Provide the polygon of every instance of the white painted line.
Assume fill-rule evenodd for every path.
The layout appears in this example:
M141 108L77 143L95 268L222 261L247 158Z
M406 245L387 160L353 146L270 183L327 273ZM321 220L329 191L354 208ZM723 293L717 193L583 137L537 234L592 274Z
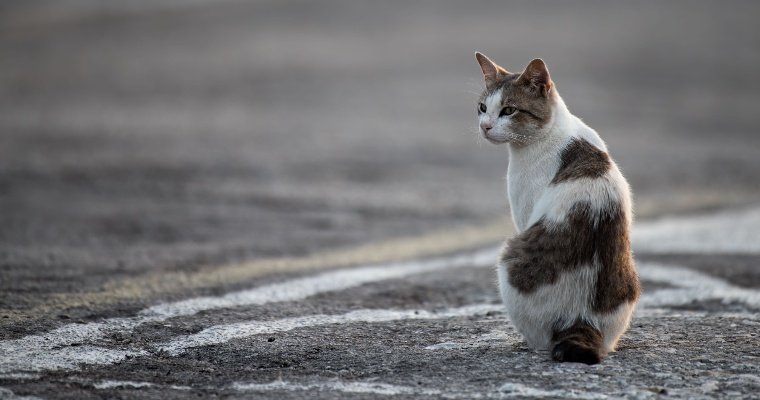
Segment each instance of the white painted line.
M144 356L151 353L145 350L103 348L87 344L76 346L60 345L68 342L88 343L101 339L109 333L125 333L147 320L157 320L161 317L143 315L134 319L114 319L95 324L71 325L56 330L58 337L48 334L1 342L0 372L47 371L61 369L76 369L81 364L107 365L119 362L128 357ZM194 335L182 336L155 347L173 354L180 354L190 348L224 343L230 340L258 334L281 332L303 327L360 322L381 322L395 320L445 318L477 314L501 309L500 305L485 304L445 310L437 313L409 310L360 310L338 315L312 315L269 321L251 321L210 327ZM692 270L651 264L642 264L639 268L640 275L647 280L666 283L680 287L676 289L667 289L645 294L641 300L642 307L654 307L679 305L707 299L731 299L753 305L760 304L759 293L734 286L724 281ZM304 279L297 279L292 281L302 285ZM331 273L326 273L319 276L329 277Z
M202 297L154 306L141 312L140 316L165 319L173 317L192 315L201 311L242 306L259 305L268 303L300 300L321 293L343 290L368 283L401 278L412 275L457 267L467 267L493 265L498 255L498 248L490 248L485 250L443 258L438 258L425 261L402 262L327 272L316 276L290 280L285 282L232 293L217 297Z
M29 335L19 339L0 341L0 373L25 371L26 372L78 368L80 363L109 364L123 360L128 355L139 355L146 354L119 350L106 350L89 344L103 339L110 333L129 332L138 325L156 320L154 318L112 318L100 322L84 324L69 324L40 335Z
M536 388L517 383L506 383L499 388L500 397L535 398L557 398L580 399L587 399L591 400L606 399L609 397L598 393L592 393L576 390L563 390L559 389L555 390L548 390Z
M156 345L155 349L178 355L191 348L225 343L231 340L259 334L268 334L313 326L362 322L383 322L410 319L433 319L472 315L501 310L501 305L482 304L433 312L421 310L359 310L337 315L310 315L270 321L251 321L213 326L193 335L179 336L168 342ZM643 279L671 284L680 288L663 290L645 294L641 301L642 307L656 307L688 304L694 301L713 299L731 299L753 305L760 305L760 293L736 287L722 280L692 270L651 264L642 264L638 270ZM34 343L42 347L32 349L25 347L10 348L11 341L2 342L9 356L0 362L3 372L36 371L77 368L81 364L112 364L131 356L142 356L150 353L144 350L116 350L92 346L58 347L45 346L37 337ZM116 328L130 329L132 324L121 324L111 329L87 330L88 333L103 334L110 332L124 332ZM83 332L75 331L66 333L79 340L83 340Z
M294 383L279 380L268 383L251 383L237 382L229 385L227 389L239 392L272 392L287 391L291 392L308 391L334 391L346 393L385 395L389 396L402 395L422 395L449 398L454 398L440 391L441 390L388 384L384 383L361 381L326 381L315 383ZM146 382L122 381L104 381L94 384L95 389L105 390L115 388L155 388L161 390L192 390L192 387L172 385L168 386ZM204 386L197 389L219 389L218 387L210 388Z
M89 345L63 348L45 346L40 348L28 347L24 346L13 349L3 349L2 358L0 362L0 368L1 372L22 371L31 371L38 372L65 369L77 369L82 364L114 364L127 358L147 355L148 353L142 350L128 350L108 349L101 347Z
M196 334L177 337L168 342L156 345L155 349L162 350L174 355L180 354L191 348L225 343L231 340L261 334L269 334L307 327L360 322L382 322L413 319L435 319L474 315L501 310L502 305L482 304L433 312L422 310L359 310L337 315L310 315L270 321L250 321L209 327ZM639 268L640 276L645 280L668 283L679 288L667 289L644 294L641 301L643 308L681 305L711 299L725 299L743 302L752 306L760 306L760 293L737 287L719 279L688 269L651 264L642 264ZM88 345L72 347L52 347L39 337L30 342L21 342L26 346L33 344L41 347L35 348L11 346L30 337L17 340L1 342L7 357L0 362L3 372L38 371L61 369L76 369L80 363L105 365L118 362L129 356L142 356L150 353L144 350L115 350ZM120 332L133 328L133 324L119 323L107 329L76 331L64 331L71 338L84 341L86 333L101 335L110 332ZM452 345L444 343L428 349L434 350ZM101 327L109 324L108 320L101 323ZM86 329L88 325L76 325ZM60 343L64 338L59 338L56 342Z
M750 208L752 209L724 211L698 216L667 217L654 221L634 224L632 239L635 251L661 253L693 253L698 254L743 253L760 254L760 208Z
M0 374L0 379L19 380L35 380L41 378L41 374L29 373L9 373L5 374Z
M753 289L747 289L733 285L726 281L689 269L649 263L643 263L638 268L640 279L649 281L665 283L677 287L658 290L651 293L647 293L641 298L640 307L651 308L673 305L684 305L699 301L712 300L719 300L726 304L734 302L742 303L755 308L760 308L760 291Z
M346 393L354 393L371 394L391 396L406 395L418 395L451 398L437 389L421 388L416 387L395 385L383 383L354 381L332 381L302 384L283 381L274 381L274 382L262 384L250 383L236 383L230 386L231 389L241 392L302 391L336 391Z
M129 348L118 349L99 347L100 342L115 333L128 333L143 324L162 321L175 317L192 315L207 310L299 300L321 293L344 290L364 284L453 268L473 267L492 265L498 257L499 249L495 247L476 252L455 256L415 262L393 263L326 272L313 276L231 293L222 296L197 298L150 307L131 318L113 318L89 324L69 324L43 334L27 336L19 339L0 341L0 373L31 372L78 368L80 364L111 364L122 361L129 356L141 356L149 354L145 350ZM760 208L742 211L723 212L707 216L669 219L636 225L634 239L637 248L667 251L707 251L756 252L760 250L760 231L754 228L760 224ZM641 264L639 270L643 279L668 283L679 288L644 294L641 305L651 307L686 304L696 301L712 299L741 302L754 307L760 305L760 294L755 291L737 287L717 278L688 269L667 267L651 264ZM382 321L409 318L409 311L379 310L364 310L336 316L307 316L267 322L250 322L209 328L198 334L176 339L162 346L174 352L191 347L217 343L258 332L273 332L294 329L296 323L317 325L345 323L361 321ZM426 314L422 318L433 318L436 313Z
M92 385L97 389L125 388L140 388L151 387L155 384L148 382L122 381L121 381L106 380Z
M41 400L40 398L32 396L19 396L17 395L12 391L8 389L1 387L0 388L0 399L5 400Z
M488 346L495 346L504 347L519 343L523 340L516 332L511 333L501 330L494 330L482 335L464 340L443 342L431 345L425 347L425 350L447 350L470 349Z
M276 381L269 383L262 384L254 383L236 383L230 386L231 389L242 392L269 392L320 391L370 394L390 396L432 396L436 398L457 399L510 398L514 397L521 398L557 398L599 400L608 399L606 395L575 390L544 390L517 383L505 383L497 391L481 392L454 392L431 388L397 385L384 383L360 381L335 381L304 383L298 383L283 381Z
M425 396L448 399L467 399L500 398L558 398L600 400L609 398L602 394L591 393L577 390L545 390L517 383L505 383L497 391L483 392L456 392L426 387L398 385L373 381L340 381L336 380L301 383L280 380L267 383L257 383L235 382L226 388L241 393L260 392L336 392L356 394L370 394L384 396ZM118 388L129 388L133 389L152 388L160 390L193 390L192 386L162 385L149 382L121 381L103 381L93 385L96 389L103 390ZM205 386L197 389L210 389Z
M458 267L473 267L491 265L498 254L498 249L492 248L467 254L418 262L393 263L327 272L310 277L300 278L216 297L204 297L163 304L143 310L138 316L130 318L113 318L86 324L69 324L43 334L26 336L19 339L0 341L0 373L13 372L28 372L78 368L79 363L92 364L111 364L122 360L128 356L146 355L145 351L115 350L92 346L114 333L128 333L138 326L152 322L159 322L174 317L192 315L199 312L214 309L265 304L275 302L300 300L321 293L343 290L369 283L385 280L403 278L411 275Z
M288 331L294 329L336 324L342 324L362 322L371 323L405 320L432 319L441 319L465 316L483 315L490 312L503 310L503 306L495 304L479 304L433 312L422 310L398 310L364 309L336 315L310 315L283 319L272 321L251 321L222 325L213 326L195 334L176 338L169 342L156 346L158 350L164 351L172 355L178 355L190 348L225 343L231 340L262 334L268 334Z
M101 390L119 388L151 388L153 387L161 389L182 390L192 390L192 388L188 386L170 385L157 385L153 383L148 382L122 381L106 380L93 384L93 388Z

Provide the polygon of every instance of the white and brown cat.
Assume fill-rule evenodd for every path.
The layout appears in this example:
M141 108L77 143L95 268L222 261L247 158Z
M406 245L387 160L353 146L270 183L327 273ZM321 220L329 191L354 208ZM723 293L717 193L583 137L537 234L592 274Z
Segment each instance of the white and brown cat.
M605 144L595 131L569 112L555 86L543 61L535 58L521 73L510 73L480 53L475 53L487 86L478 103L480 133L493 144L507 144L509 149L507 184L512 217L519 234L508 240L498 266L498 276L501 295L513 323L533 349L550 351L554 360L592 364L600 362L608 352L613 351L621 335L627 330L640 293L640 286L630 246L629 232L632 219L630 187L609 155Z

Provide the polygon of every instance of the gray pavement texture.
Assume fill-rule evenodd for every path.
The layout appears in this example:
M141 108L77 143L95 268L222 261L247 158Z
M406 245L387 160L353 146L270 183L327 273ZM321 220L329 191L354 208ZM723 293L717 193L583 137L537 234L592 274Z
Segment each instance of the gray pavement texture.
M437 251L381 253L378 243L448 231L447 237L506 218L505 192L506 148L486 144L475 134L475 101L483 83L473 55L477 49L516 71L534 57L543 57L571 110L600 132L633 187L641 226L671 215L694 219L732 209L753 222L760 199L760 82L754 78L760 62L759 4L755 2L448 1L390 2L349 1L83 2L7 1L0 4L0 398L84 398L760 398L760 251L759 228L734 235L739 218L706 227L725 231L726 245L699 251L645 247L636 250L646 292L640 310L619 350L597 367L556 363L526 348L499 307L494 275L486 259L452 263L453 257L498 244L498 238L434 246ZM368 273L359 283L323 290L342 281L300 281L378 264L404 271L384 279ZM202 308L156 316L150 307L201 298ZM249 299L270 286L291 294L276 301ZM254 260L275 260L259 273L242 267ZM414 270L434 259L446 267ZM683 231L695 248L705 238ZM359 254L341 262L332 252Z

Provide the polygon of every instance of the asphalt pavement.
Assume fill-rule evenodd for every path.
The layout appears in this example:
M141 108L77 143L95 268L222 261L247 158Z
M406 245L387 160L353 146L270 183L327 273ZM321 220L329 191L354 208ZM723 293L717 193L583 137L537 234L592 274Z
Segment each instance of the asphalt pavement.
M752 2L511 2L178 2L9 2L0 5L0 398L595 398L757 398L760 391L760 134L760 84L753 77L760 60L759 6ZM569 108L599 132L634 189L636 207L634 248L645 291L637 314L618 351L598 366L553 363L547 355L529 351L499 304L493 268L501 241L512 234L505 192L506 149L476 138L475 102L483 83L473 55L477 49L513 71L537 56L545 60Z

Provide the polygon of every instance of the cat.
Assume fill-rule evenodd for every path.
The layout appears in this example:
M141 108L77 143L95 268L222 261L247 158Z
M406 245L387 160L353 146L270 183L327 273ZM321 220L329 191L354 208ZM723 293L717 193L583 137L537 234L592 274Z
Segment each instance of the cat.
M497 268L500 293L511 320L530 346L537 350L549 350L553 359L562 362L598 363L614 349L621 335L627 330L640 294L640 285L630 245L629 232L632 221L632 203L629 185L609 155L605 144L596 132L571 113L558 93L545 64L541 59L533 59L521 73L511 73L480 53L475 54L487 85L477 104L480 134L493 144L508 144L509 154L507 188L512 217L518 233L507 241Z

